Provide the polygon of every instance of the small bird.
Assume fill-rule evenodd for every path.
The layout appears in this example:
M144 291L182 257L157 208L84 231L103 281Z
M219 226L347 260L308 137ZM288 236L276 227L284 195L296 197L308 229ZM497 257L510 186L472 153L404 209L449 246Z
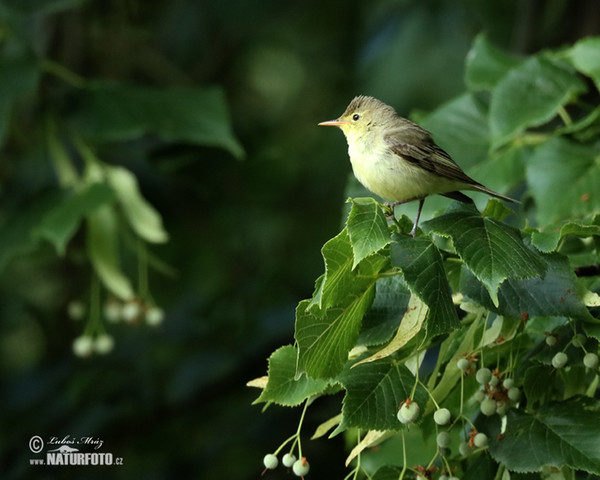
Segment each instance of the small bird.
M458 190L476 190L509 202L520 203L516 200L493 191L469 177L449 155L433 141L431 133L410 120L400 117L392 107L372 97L366 96L357 96L351 102L344 113L336 120L321 122L319 126L336 126L342 129L348 144L348 151L354 175L367 189L385 199L393 202L392 206L412 201L419 200L417 215L411 234L415 235L425 198L430 195L439 194L466 203L473 203L472 199Z

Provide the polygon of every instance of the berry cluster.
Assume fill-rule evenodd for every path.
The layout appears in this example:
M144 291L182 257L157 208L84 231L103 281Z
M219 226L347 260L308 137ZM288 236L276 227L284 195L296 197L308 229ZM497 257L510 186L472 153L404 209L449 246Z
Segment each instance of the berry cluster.
M282 462L284 466L291 469L295 475L302 478L309 473L310 466L305 457L297 459L295 455L291 453L286 453L282 458ZM279 459L275 453L266 454L263 460L263 463L265 467L263 474L268 470L275 470L279 464Z

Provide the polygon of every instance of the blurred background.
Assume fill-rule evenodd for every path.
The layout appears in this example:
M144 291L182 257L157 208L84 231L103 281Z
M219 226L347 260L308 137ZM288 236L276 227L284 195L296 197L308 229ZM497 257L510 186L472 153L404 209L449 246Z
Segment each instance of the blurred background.
M301 410L251 405L260 391L245 386L247 381L266 374L268 356L275 348L293 342L294 309L299 300L311 296L315 280L323 271L320 246L339 231L350 170L342 132L317 128L316 123L338 117L354 95L368 93L394 106L402 116L431 110L463 91L463 63L474 37L482 31L500 48L517 55L566 44L600 31L600 11L595 0L507 0L499 3L470 0L301 1L243 0L102 1L84 0L1 0L0 5L0 459L0 478L143 478L258 479L263 458L296 430ZM106 324L115 344L111 353L82 359L73 354L72 343L85 330L86 320L72 321L67 307L75 301L87 306L93 280L82 227L76 232L62 257L49 242L19 229L49 194L61 187L43 135L49 118L67 118L77 110L82 78L157 88L222 88L228 111L228 124L245 153L191 141L143 134L93 143L96 155L110 165L122 165L136 174L143 195L161 215L170 241L147 247L163 268L151 269L148 282L153 299L165 312L164 322L155 328L142 324ZM29 439L33 436L90 436L104 441L101 450L123 458L123 467L46 467L30 465ZM315 427L335 413L342 397L320 399L306 416L303 447L311 462L310 478L344 478L344 437L308 441ZM137 257L123 253L123 270L135 278ZM34 59L39 68L25 74L16 67L20 58ZM277 470L264 478L290 478L291 474ZM64 137L67 152L76 156Z

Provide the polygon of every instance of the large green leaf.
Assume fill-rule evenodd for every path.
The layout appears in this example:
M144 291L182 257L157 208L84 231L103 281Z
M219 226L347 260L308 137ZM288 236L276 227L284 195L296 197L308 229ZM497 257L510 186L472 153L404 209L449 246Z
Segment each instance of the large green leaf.
M526 169L527 181L536 204L537 209L536 214L539 224L544 226L561 219L600 212L600 165L597 161L598 149L591 146L578 144L563 138L554 138L539 146L528 160Z
M515 318L519 318L526 312L529 317L540 316L560 316L593 320L588 310L582 301L576 283L575 276L567 258L557 253L543 255L544 263L548 265L544 278L520 279L509 278L499 287L497 307L492 301L488 293L480 282L467 269L463 269L461 277L460 288L464 295L474 300L481 305L501 314Z
M217 88L198 89L194 88L155 88L138 85L111 84L98 82L83 91L79 108L72 118L74 129L87 137L102 141L128 140L138 138L145 134L155 134L166 140L173 141L180 141L225 148L237 157L243 156L243 149L232 133L225 98L221 89Z
M498 49L490 43L484 34L479 34L475 39L466 59L465 76L465 83L470 90L479 90L486 89L491 90L506 73L512 68L520 63L520 60L510 56Z
M551 252L556 250L561 240L568 236L575 236L583 238L594 236L600 237L600 225L588 224L584 224L576 222L570 222L560 226L551 226L547 229L532 232L532 244L539 250L543 252Z
M571 61L578 70L589 76L594 80L596 86L600 91L600 37L588 37L579 41L568 51L568 55Z
M442 256L429 237L420 237L412 238L396 236L391 247L392 264L401 269L404 279L410 290L420 298L429 308L429 312L425 324L427 335L432 336L450 331L459 325L458 317L452 301L450 287L444 269Z
M489 451L493 458L511 470L519 472L530 472L539 471L544 464L559 467L567 465L575 469L600 475L600 402L594 399L582 397L576 397L564 402L542 405L539 409L532 413L514 409L508 412L506 430L502 436L490 442Z
M274 352L269 358L268 381L266 386L262 393L254 403L265 402L273 402L285 406L294 406L299 404L312 395L320 392L327 387L328 383L326 380L316 379L310 379L303 375L296 377L297 355L297 350L293 346L289 345L280 348Z
M353 258L352 270L365 258L377 252L387 245L391 241L387 221L380 205L371 197L350 199L351 205L351 210L347 222L347 230L349 235L353 253Z
M538 126L548 121L557 114L558 110L571 100L574 96L585 91L585 85L576 74L562 65L557 64L542 56L531 58L510 70L498 83L492 92L489 116L493 147L498 147L530 127Z
M107 184L101 183L95 183L78 192L71 192L65 195L60 203L53 208L45 215L36 232L42 237L50 241L56 249L59 255L63 255L67 243L76 231L83 217L101 206L111 202L114 198L114 194L111 188Z
M520 279L544 276L546 266L541 255L524 245L518 230L492 218L482 216L474 206L453 204L448 209L446 213L423 224L422 228L426 231L452 239L453 244L459 256L475 275L486 287L495 305L498 304L498 288L507 278Z
M387 359L359 365L344 372L338 379L347 391L342 408L343 419L337 431L351 427L355 427L366 430L400 430L403 426L396 417L401 403L409 398L416 381L415 377L404 365L391 362ZM428 400L428 395L423 386L418 384L413 398L423 410ZM415 423L420 423L420 416Z
M363 317L374 297L374 283L362 293L347 294L347 303L336 307L332 307L316 315L307 308L309 304L309 300L301 301L296 310L295 337L299 347L298 364L298 373L305 372L308 377L315 378L330 378L336 376L342 369L348 358L349 351L355 346Z

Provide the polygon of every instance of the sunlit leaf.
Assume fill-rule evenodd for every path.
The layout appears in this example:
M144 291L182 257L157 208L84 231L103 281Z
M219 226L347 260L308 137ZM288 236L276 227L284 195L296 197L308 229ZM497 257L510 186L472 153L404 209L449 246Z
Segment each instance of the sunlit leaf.
M303 375L296 377L297 351L293 346L284 346L275 351L269 358L268 381L265 388L259 397L254 403L265 402L273 402L285 406L294 406L299 404L312 395L321 392L328 384L326 380L310 379Z
M512 68L520 63L520 60L510 56L492 45L484 34L479 34L475 39L466 59L465 78L465 82L470 90L492 89L505 74Z
M352 206L347 223L347 229L351 244L354 258L352 268L353 269L365 258L377 252L387 245L391 241L387 221L380 205L371 197L365 198L357 198L349 200Z
M569 57L576 68L590 77L594 80L596 86L600 91L600 37L587 37L577 42L568 52Z
M451 238L456 251L464 262L481 282L486 286L494 304L498 304L498 288L507 278L518 279L544 276L546 265L541 256L524 245L519 231L492 218L481 216L477 210L471 205L454 205L450 206L446 213L423 224L423 229L432 233Z

